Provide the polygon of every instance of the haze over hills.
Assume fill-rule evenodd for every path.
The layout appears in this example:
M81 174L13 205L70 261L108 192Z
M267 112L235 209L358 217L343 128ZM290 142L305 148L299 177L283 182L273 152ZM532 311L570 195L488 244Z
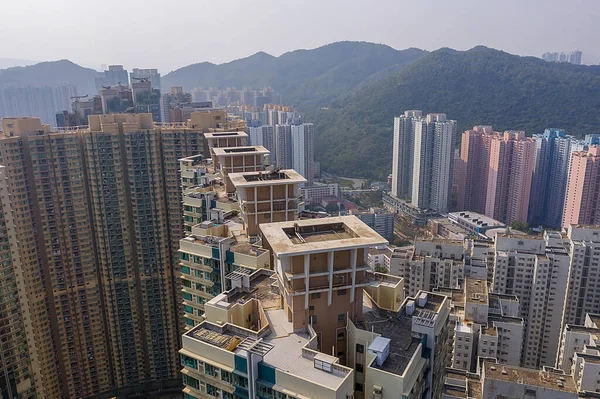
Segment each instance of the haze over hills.
M4 69L14 67L21 66L25 66L32 65L38 63L38 61L26 60L22 59L6 58L0 58L0 69Z
M0 70L0 87L13 85L20 86L54 85L58 83L70 83L77 87L79 94L96 94L94 79L98 72L92 69L82 67L68 60L60 60L58 61L42 62L34 65L23 67L16 67Z
M249 57L223 64L201 63L187 66L167 74L163 79L164 87L183 86L187 90L197 87L236 87L249 86L255 88L271 86L282 95L286 104L301 107L322 106L368 79L381 74L385 75L396 71L427 53L422 50L413 48L399 51L384 45L362 42L338 42L310 50L297 50L275 57L261 51Z
M521 57L480 46L467 51L441 49L428 54L396 73L362 86L332 103L330 109L310 111L306 119L315 121L317 159L321 161L323 170L343 175L384 179L391 169L393 117L408 109L421 109L424 113L445 112L449 118L459 120L459 132L478 124L488 124L501 131L506 129L523 130L528 134L541 133L547 127L565 128L568 134L579 136L597 131L600 124L600 67L549 63L533 57Z
M283 96L284 102L307 114L305 120L315 122L317 134L317 160L321 161L323 170L335 174L384 179L390 171L393 117L408 109L421 109L425 112L445 112L449 118L459 120L459 132L476 124L492 124L496 130L512 129L525 130L528 134L539 133L548 127L560 127L577 136L598 131L600 123L600 67L549 63L533 57L521 57L481 46L463 52L445 48L429 53L418 49L396 50L388 46L362 42L340 42L310 50L298 50L275 57L263 52L238 60L223 64L202 63L186 66L163 76L163 89L179 84L187 90L197 87L249 86L255 88L271 86ZM50 85L60 82L74 83L80 94L93 94L96 71L79 66L66 60L0 70L0 85Z

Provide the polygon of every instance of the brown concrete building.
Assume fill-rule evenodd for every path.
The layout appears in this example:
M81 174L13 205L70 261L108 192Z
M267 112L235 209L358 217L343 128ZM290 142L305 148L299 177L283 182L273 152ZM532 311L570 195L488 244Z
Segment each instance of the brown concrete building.
M45 398L44 389L32 326L32 322L25 289L26 283L24 279L13 215L7 184L6 167L0 165L0 290L1 294L0 299L0 360L0 396L5 397L34 398Z
M25 292L27 296L32 330L43 388L39 394L49 398L90 396L109 389L111 384L105 327L93 240L93 224L90 218L85 183L85 165L80 136L75 132L51 132L47 125L41 125L38 118L3 119L3 135L0 141L0 163L6 167L7 187L14 208L15 228L20 250Z
M260 226L263 242L263 247L272 253L272 264L277 276L277 284L283 298L283 309L294 329L298 329L311 325L317 334L320 348L325 352L344 359L346 342L343 334L348 316L353 320L362 318L363 300L363 287L370 285L366 277L368 248L386 244L388 242L354 216L345 216L264 224Z
M36 397L89 397L109 391L113 394L136 392L178 384L181 303L177 300L180 287L178 249L184 230L179 158L203 153L205 147L204 132L245 130L244 122L227 116L223 111L208 110L196 113L186 123L154 124L150 114L95 115L90 117L88 129L53 132L36 118L4 118L0 148L0 165L6 166L7 188L12 204L28 309L31 315L31 325L25 330L28 341L36 345L30 353L32 365L35 369Z
M233 193L235 188L229 177L230 173L256 172L264 170L266 161L269 152L264 146L244 146L240 147L234 147L212 148L213 155L213 160L217 159L215 167L219 168L223 177L227 193Z
M295 220L298 213L299 185L308 181L295 171L290 169L268 172L258 172L236 173L229 174L229 178L235 188L237 195L246 233L250 237L259 236L259 224Z

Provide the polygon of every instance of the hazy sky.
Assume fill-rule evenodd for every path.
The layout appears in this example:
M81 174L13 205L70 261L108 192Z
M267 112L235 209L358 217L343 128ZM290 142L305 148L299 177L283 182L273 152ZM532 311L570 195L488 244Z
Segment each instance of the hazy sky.
M169 0L1 0L0 57L39 60L53 60L67 58L77 63L99 69L101 64L123 64L127 67L159 68L163 74L178 67L202 61L225 62L263 51L276 55L299 48L312 48L336 41L347 40L369 41L386 44L398 49L415 47L432 50L442 47L465 49L481 44L517 54L539 56L546 51L569 51L580 48L584 53L584 62L600 62L600 0L287 0Z

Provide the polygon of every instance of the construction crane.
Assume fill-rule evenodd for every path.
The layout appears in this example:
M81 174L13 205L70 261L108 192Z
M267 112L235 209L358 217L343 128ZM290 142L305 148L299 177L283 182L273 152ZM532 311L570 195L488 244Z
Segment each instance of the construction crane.
M80 99L88 98L88 95L81 95L77 96L71 96L70 99L73 100L75 101L73 102L79 102Z

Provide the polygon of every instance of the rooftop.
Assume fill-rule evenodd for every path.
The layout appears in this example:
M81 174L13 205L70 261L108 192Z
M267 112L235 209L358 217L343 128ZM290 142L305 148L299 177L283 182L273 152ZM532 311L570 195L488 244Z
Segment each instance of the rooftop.
M248 155L265 155L271 152L263 146L241 146L239 147L231 147L213 148L213 151L216 157L225 156Z
M487 281L485 280L467 278L465 281L465 298L467 302L474 303L488 304L488 294Z
M386 240L353 215L328 218L299 220L264 224L260 226L264 240L269 243L275 254L280 255L288 255L292 254L318 252L384 245L388 244Z
M489 362L484 362L484 386L487 379L493 379L501 381L515 382L520 384L539 387L552 390L577 393L577 389L572 377L548 371L529 369L505 365L496 364Z
M220 132L204 133L205 138L210 139L214 138L241 137L248 137L247 133L242 131L233 131L229 132Z
M232 173L228 175L233 184L236 188L241 187L268 186L278 184L300 184L308 181L292 168L283 170L268 172L254 172Z
M449 220L461 220L470 223L479 227L503 227L506 225L501 222L489 217L485 215L474 212L468 211L470 212L453 212L449 214Z
M380 367L375 362L370 366L397 375L403 375L410 361L421 343L421 339L412 336L412 321L411 317L397 317L391 312L383 311L365 306L363 309L363 322L357 323L357 327L366 331L372 331L382 336L391 340L389 351L389 355Z

